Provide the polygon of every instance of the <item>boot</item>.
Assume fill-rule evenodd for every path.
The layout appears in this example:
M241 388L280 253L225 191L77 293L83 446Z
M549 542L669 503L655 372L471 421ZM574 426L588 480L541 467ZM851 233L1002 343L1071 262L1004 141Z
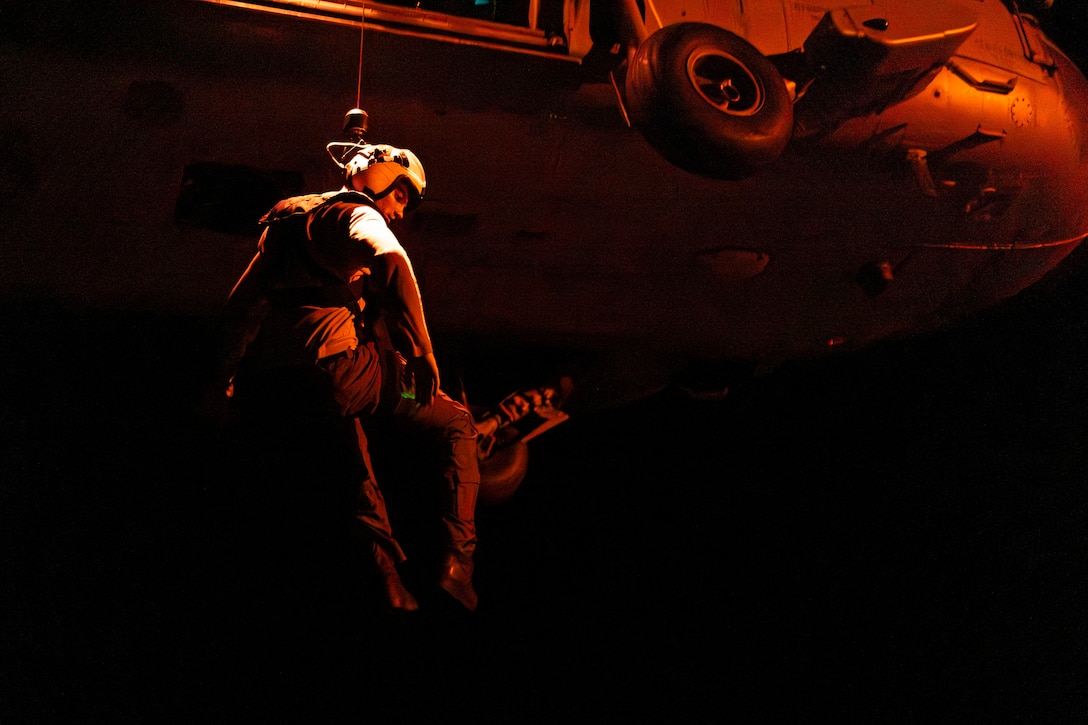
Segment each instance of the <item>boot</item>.
M442 560L442 567L439 579L439 586L471 612L476 610L478 598L472 583L474 564L473 558L476 545L476 537L474 519L475 504L479 487L479 483L455 483L453 487L450 504L450 509L443 517L447 535L446 551Z
M383 549L372 543L371 552L381 580L382 591L389 609L403 611L415 611L419 609L419 604L412 594L404 586L391 556Z
M451 549L447 551L443 559L443 567L439 582L440 587L470 611L476 611L478 598L471 581L474 567L472 556Z

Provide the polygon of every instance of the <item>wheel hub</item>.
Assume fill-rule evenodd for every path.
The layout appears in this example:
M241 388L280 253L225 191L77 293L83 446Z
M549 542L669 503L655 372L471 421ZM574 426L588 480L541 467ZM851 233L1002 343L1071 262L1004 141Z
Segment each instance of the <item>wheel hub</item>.
M737 116L749 116L758 112L763 105L764 97L763 89L759 81L739 60L714 48L697 49L689 55L687 63L688 78L696 92L708 103L724 113Z

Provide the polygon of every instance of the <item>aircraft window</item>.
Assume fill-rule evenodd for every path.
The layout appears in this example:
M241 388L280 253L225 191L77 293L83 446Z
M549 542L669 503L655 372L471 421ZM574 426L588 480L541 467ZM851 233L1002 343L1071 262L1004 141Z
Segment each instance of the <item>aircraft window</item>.
M257 236L261 230L257 222L274 204L282 199L300 194L305 184L301 172L268 170L241 165L200 162L186 166L175 208L175 224L181 229L205 229L224 233Z
M563 0L542 0L537 4L536 17L531 16L531 0L382 0L390 4L410 7L462 17L484 20L523 27L537 28L558 33L562 32L563 12Z
M410 7L457 16L498 22L525 27L529 27L529 0L387 0L390 4Z

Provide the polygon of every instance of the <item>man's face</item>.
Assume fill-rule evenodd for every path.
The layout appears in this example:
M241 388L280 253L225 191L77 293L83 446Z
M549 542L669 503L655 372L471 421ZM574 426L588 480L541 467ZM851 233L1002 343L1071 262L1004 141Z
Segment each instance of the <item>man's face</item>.
M402 177L395 184L393 191L379 199L375 201L375 206L388 222L403 218L405 209L409 200L408 181Z

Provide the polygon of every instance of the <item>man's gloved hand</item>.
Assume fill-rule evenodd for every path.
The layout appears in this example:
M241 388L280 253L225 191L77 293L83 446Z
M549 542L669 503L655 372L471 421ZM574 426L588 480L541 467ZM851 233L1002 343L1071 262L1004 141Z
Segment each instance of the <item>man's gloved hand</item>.
M425 355L408 359L406 363L406 370L414 388L417 403L422 406L431 405L440 388L440 378L437 363L433 352Z

